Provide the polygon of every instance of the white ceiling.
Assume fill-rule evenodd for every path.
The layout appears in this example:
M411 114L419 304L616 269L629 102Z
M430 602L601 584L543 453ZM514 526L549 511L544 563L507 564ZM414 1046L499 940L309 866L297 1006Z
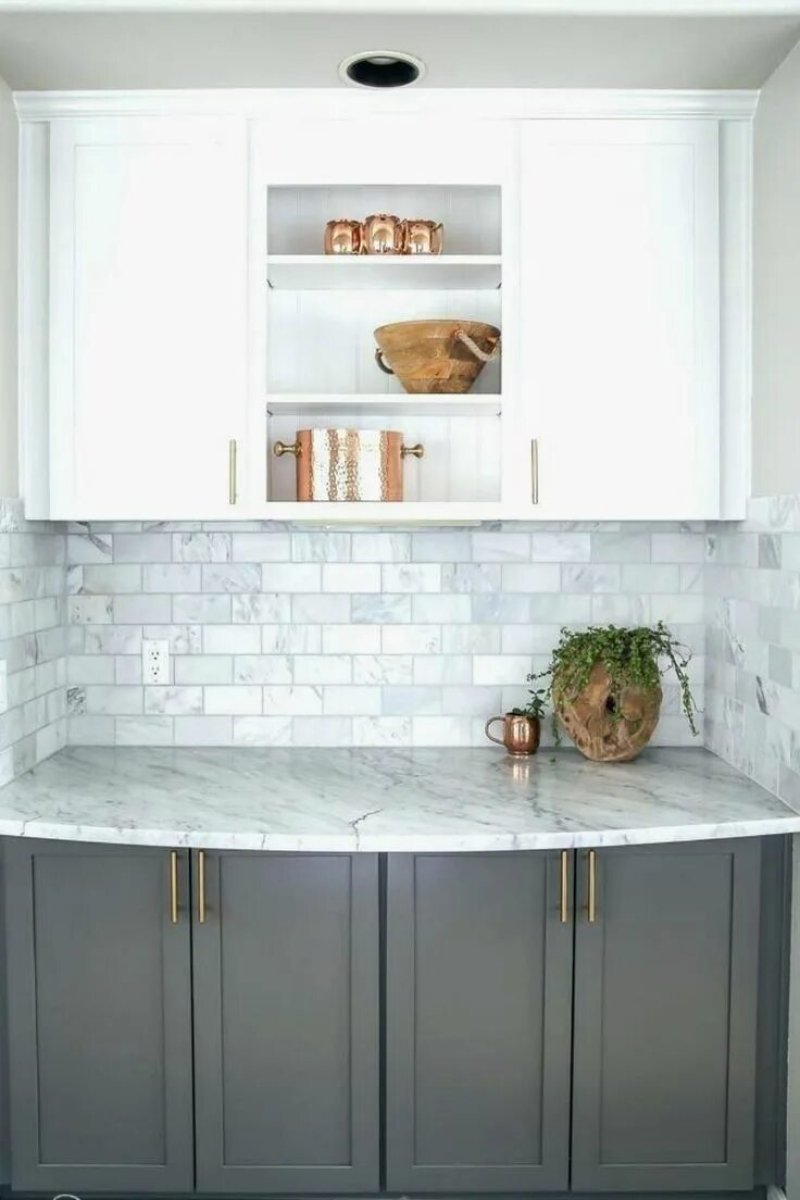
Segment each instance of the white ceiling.
M8 11L18 0L0 0L0 75L14 90L132 88L338 86L337 65L341 58L360 49L393 48L414 52L428 63L425 87L554 87L759 88L800 38L800 0L777 0L778 7L793 7L793 13L763 15L772 0L762 0L759 15L696 16L497 15L504 0L498 0L491 16L429 15L450 0L428 0L428 15L412 15L413 0L404 0L405 16L344 13L348 0L337 1L338 15L235 11L236 6L277 5L282 0L232 0L226 12L111 12L107 5L125 0L107 0L105 12L35 12L36 0L27 0L24 11ZM85 0L59 0L73 9ZM747 0L726 0L726 6L741 4ZM184 8L188 0L167 0ZM706 12L716 0L703 0ZM541 6L548 0L524 0ZM584 7L590 0L570 0Z

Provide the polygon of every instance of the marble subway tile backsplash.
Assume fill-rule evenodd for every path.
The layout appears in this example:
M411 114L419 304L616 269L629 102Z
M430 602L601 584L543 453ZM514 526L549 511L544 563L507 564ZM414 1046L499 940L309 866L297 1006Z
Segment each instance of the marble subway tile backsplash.
M800 810L800 495L752 500L744 524L711 526L706 536L703 586L705 591L707 632L705 742L712 751Z
M0 500L0 786L61 748L66 742L66 638L64 600L66 537L53 526L25 522L20 500Z
M526 672L544 667L562 624L666 621L695 650L694 687L702 704L705 632L702 575L706 541L702 526L519 526L468 529L314 530L254 524L71 525L66 540L66 597L69 739L73 744L178 745L483 745L485 718L524 700ZM171 654L169 685L143 686L141 661L142 639L167 639ZM677 689L668 681L657 742L668 745L690 744L693 739L680 714Z

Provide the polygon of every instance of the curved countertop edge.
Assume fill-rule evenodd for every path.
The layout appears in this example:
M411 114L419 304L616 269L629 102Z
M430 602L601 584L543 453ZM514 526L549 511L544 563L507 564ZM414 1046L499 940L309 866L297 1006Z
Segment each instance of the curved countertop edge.
M489 852L605 848L782 835L800 833L800 814L791 816L747 821L713 822L671 827L666 826L570 831L535 832L514 834L479 831L472 834L448 832L357 834L310 833L306 835L252 832L176 831L138 827L87 825L78 826L37 818L21 821L0 820L0 836L116 846L133 846L173 849L235 850L257 852L299 853L420 853Z
M66 748L0 790L0 836L116 846L291 853L436 853L587 849L800 834L800 812L703 749L652 749L631 765L590 764L572 751L558 751L521 766L484 750L314 750L91 748Z

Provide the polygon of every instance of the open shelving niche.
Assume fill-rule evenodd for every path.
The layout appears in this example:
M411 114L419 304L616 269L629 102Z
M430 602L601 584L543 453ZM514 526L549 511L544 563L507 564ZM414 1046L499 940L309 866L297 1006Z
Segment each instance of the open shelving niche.
M344 517L345 506L356 517L440 515L443 502L457 504L460 517L473 509L476 520L501 498L501 456L502 362L487 363L470 392L464 395L411 395L375 365L375 327L397 321L442 318L488 321L502 330L502 245L500 188L491 186L281 186L267 188L267 248L264 278L267 294L267 494L275 512L296 501L296 462L291 454L276 459L270 450L275 441L293 442L299 428L333 426L401 430L406 444L423 443L425 456L405 459L403 504L303 504L323 518ZM444 253L438 256L325 256L321 251L326 221L339 217L362 219L373 212L392 212L401 217L427 217L444 222Z

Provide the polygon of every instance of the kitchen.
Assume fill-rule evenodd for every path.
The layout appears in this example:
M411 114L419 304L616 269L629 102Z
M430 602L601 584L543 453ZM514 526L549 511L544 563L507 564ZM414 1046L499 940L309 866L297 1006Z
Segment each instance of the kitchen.
M389 5L308 3L158 4L0 1L0 793L5 933L0 1049L0 1180L10 1195L579 1194L619 1192L793 1196L800 1190L793 839L800 830L800 491L797 462L796 299L800 3L553 4L537 0ZM599 714L582 709L599 661L605 670ZM581 684L565 695L565 663Z

